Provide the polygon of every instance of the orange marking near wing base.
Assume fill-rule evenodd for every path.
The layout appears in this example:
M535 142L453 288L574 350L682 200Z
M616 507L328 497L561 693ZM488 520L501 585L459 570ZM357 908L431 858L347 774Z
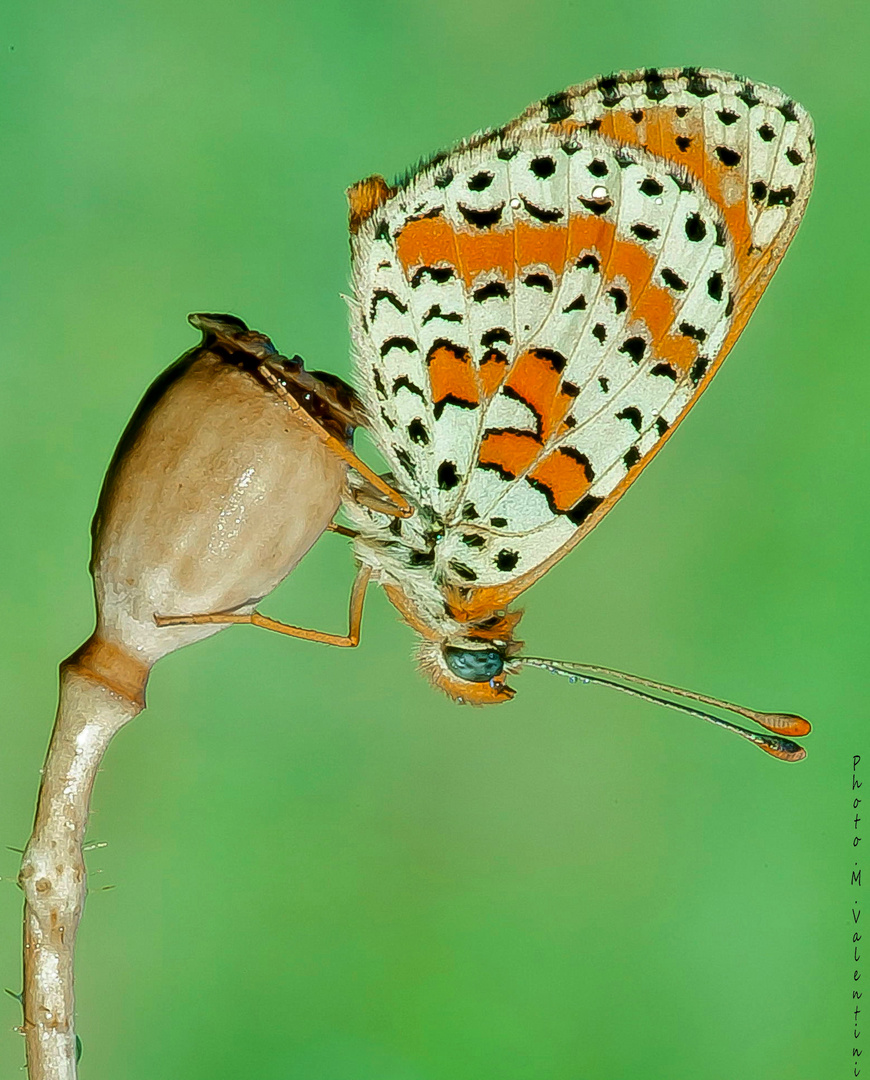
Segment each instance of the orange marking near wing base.
M428 357L429 374L433 403L436 407L450 397L471 405L479 403L478 384L468 351L452 346L440 345L433 348Z
M352 235L356 234L365 220L395 194L397 189L389 186L383 177L379 175L374 175L360 181L347 189L346 193L349 209L349 230Z
M564 513L571 509L588 490L590 483L586 465L570 453L563 450L556 450L543 459L528 476L530 480L544 486L550 492L553 503L558 511Z

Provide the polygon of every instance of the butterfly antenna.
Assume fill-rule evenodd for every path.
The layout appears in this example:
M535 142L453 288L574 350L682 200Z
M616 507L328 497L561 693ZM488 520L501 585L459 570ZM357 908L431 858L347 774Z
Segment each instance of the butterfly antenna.
M801 737L812 731L809 722L794 714L757 712L722 700L601 666L531 657L516 658L523 663L567 678L574 683L579 677L583 682L608 686L640 699L664 705L688 715L697 717L738 734L769 754L783 761L799 761L806 757L805 749L785 736ZM746 717L775 734L767 735L755 732L725 720L713 714L669 699L665 694L713 706Z

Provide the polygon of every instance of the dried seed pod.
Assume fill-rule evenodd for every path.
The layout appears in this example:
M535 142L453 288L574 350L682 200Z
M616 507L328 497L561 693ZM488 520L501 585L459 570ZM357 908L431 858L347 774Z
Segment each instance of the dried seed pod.
M153 616L192 612L248 612L292 570L329 524L339 504L347 466L297 413L292 412L259 370L264 362L323 429L347 446L362 415L352 391L336 378L305 372L299 359L281 357L267 337L249 330L239 319L224 315L194 315L189 320L203 332L203 341L162 374L146 393L122 437L105 479L93 525L93 571L98 621L93 637L70 660L128 696L140 695L149 669L157 659L182 646L220 631L222 625L157 626Z

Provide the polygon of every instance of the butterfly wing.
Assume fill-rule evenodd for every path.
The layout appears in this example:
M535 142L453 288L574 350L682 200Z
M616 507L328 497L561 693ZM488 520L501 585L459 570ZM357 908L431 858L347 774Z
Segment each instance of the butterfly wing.
M698 398L739 334L799 223L813 179L812 124L804 111L779 91L712 71L686 70L618 75L550 96L500 131L484 134L426 165L398 189L383 189L354 235L354 333L360 381L379 445L405 488L439 524L434 570L441 581L474 591L474 607L501 606L533 582L594 526L639 474Z

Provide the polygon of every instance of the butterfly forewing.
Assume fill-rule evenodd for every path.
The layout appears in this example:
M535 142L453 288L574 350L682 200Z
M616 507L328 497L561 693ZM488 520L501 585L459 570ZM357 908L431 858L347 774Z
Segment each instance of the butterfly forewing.
M716 73L687 69L681 72L643 72L601 80L547 99L502 131L479 137L423 169L364 222L354 241L354 336L363 391L381 448L401 481L438 528L431 561L435 577L449 584L499 587L502 602L526 587L594 525L638 474L702 391L738 334L798 224L812 178L812 130L806 114L778 91Z

